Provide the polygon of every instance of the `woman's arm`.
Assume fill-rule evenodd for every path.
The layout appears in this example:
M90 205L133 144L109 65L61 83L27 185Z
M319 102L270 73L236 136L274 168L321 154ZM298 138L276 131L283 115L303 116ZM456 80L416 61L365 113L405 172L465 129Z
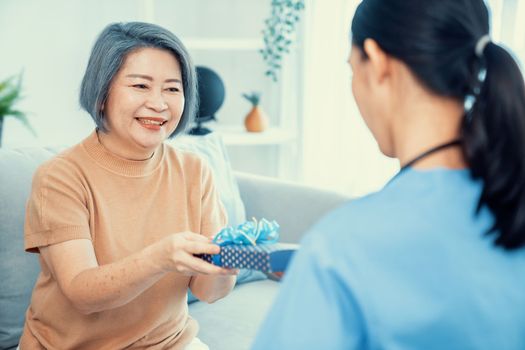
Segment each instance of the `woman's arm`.
M46 264L57 281L63 293L79 311L85 314L89 314L115 308L128 303L163 277L166 273L174 271L186 275L202 274L231 275L234 271L215 266L193 256L193 254L217 254L220 249L217 245L210 243L209 239L201 235L189 232L184 232L170 235L136 253L116 262L99 267L91 241L87 239L72 240L40 248L40 252ZM234 280L234 277L220 277L218 280Z
M236 276L203 275L192 276L190 283L190 287L192 294L200 300L208 303L212 303L226 296L234 287L236 280ZM238 269L231 269L231 273L237 275L239 271Z

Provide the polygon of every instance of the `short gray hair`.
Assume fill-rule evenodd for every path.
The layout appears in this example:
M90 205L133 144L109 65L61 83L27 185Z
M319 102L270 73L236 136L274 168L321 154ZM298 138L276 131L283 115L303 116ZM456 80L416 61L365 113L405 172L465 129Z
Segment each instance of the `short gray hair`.
M128 54L142 48L156 48L168 51L174 55L181 67L185 104L181 119L175 131L169 136L170 138L184 131L193 119L197 109L198 101L197 79L194 65L186 49L180 40L171 32L157 25L140 22L131 22L127 23L114 23L107 26L101 33L94 44L82 82L80 90L80 106L89 113L100 130L107 131L104 114L101 108L106 101L112 81L124 62Z

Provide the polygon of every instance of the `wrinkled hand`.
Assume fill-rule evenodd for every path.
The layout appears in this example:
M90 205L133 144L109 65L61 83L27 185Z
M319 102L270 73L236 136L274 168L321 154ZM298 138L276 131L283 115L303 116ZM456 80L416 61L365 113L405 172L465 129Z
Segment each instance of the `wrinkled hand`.
M199 258L194 256L197 254L218 254L220 251L220 247L213 243L211 239L202 235L191 232L183 232L170 235L155 244L156 257L159 258L162 268L167 271L173 271L182 274L192 276L197 274L214 275L235 275L239 273L238 269L230 269L218 267Z

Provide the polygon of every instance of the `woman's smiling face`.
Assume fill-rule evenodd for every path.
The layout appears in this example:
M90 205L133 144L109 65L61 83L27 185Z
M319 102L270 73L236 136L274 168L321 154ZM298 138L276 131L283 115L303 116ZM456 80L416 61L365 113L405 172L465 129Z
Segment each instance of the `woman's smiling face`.
M108 133L100 134L102 143L112 152L125 158L132 159L143 159L149 157L155 150L176 128L182 115L185 102L180 64L173 54L166 50L154 48L143 48L128 54L121 68L114 78L110 87L107 100L103 107Z

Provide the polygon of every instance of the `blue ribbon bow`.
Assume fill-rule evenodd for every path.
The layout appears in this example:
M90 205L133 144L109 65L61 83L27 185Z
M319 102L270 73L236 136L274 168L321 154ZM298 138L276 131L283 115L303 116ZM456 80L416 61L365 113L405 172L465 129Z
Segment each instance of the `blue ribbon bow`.
M254 217L251 221L247 221L237 226L237 228L231 227L227 227L223 229L214 237L213 242L220 246L235 245L251 245L276 243L279 238L279 224L275 221L269 221L263 218L258 222ZM220 266L220 254L212 255L212 260L214 264Z
M213 242L221 246L232 245L251 245L275 243L279 240L279 224L275 221L269 221L263 218L258 222L254 217L252 221L247 221L237 226L237 228L227 227L223 229L214 237Z

